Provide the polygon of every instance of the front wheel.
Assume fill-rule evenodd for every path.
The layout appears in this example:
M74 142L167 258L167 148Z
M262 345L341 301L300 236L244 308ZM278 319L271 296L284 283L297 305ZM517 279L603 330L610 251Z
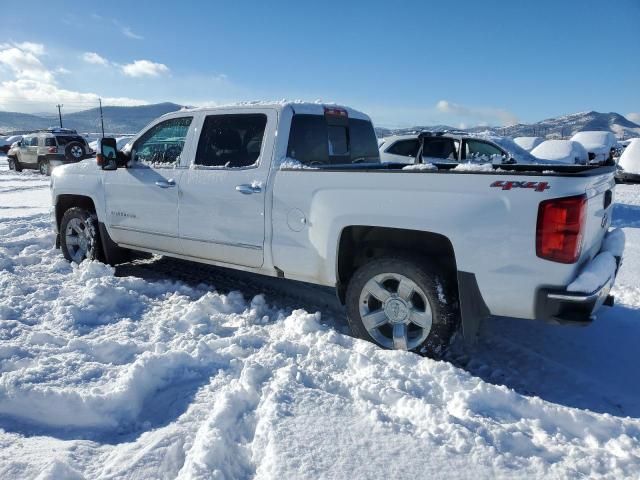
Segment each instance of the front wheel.
M22 171L22 168L20 164L17 159L17 158L12 157L8 157L8 162L10 170L14 170L14 171L18 172Z
M74 207L66 211L63 216L60 226L60 244L63 255L69 261L80 263L85 260L94 260L98 259L99 253L98 220L95 214L78 207Z
M373 260L358 269L354 274L348 286L346 297L346 304L349 323L353 332L357 337L371 341L384 348L406 350L422 353L432 357L440 357L448 347L459 326L458 304L456 290L446 274L422 259L417 260L406 257L389 256Z

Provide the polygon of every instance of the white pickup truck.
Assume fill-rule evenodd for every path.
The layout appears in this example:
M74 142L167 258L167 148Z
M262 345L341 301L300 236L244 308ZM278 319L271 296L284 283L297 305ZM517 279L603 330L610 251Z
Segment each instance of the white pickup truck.
M97 158L55 169L51 184L57 242L67 260L99 259L113 264L124 261L131 249L333 287L345 305L353 333L386 348L406 349L436 356L443 352L460 329L466 337L474 336L479 320L490 315L582 324L590 322L600 305L613 301L609 294L621 260L624 242L621 230L610 230L614 187L613 167L532 165L406 164L381 163L371 121L366 115L345 107L308 103L278 103L184 110L164 115L150 124L118 153L113 139L103 139Z

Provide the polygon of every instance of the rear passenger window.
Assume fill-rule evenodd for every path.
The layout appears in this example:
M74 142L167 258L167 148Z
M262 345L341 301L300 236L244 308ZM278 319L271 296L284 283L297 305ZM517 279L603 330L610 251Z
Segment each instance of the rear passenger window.
M295 115L292 120L291 128L288 146L287 156L308 165L329 164L328 151L328 140L327 142L328 131L326 122L323 116L317 115Z
M38 146L38 137L34 137L32 138L31 139L30 146Z
M238 168L255 165L259 159L267 118L265 114L233 114L229 115L212 115L206 117L199 140L195 163L197 165L217 167Z
M418 140L402 140L395 143L390 147L386 151L386 153L398 155L402 156L415 157L417 153L419 146Z
M327 124L326 117L319 115L295 114L292 121L287 152L287 156L307 165L344 164L366 162L379 162L379 156L376 137L371 122L359 119L344 119L344 125Z

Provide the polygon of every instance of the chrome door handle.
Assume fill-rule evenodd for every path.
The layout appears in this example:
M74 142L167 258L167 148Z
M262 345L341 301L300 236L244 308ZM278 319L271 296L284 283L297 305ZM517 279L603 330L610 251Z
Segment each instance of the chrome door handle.
M262 190L260 186L253 186L249 184L240 184L242 185L237 185L235 188L236 191L241 193L247 195L255 193L260 193Z
M177 186L175 180L171 179L164 181L157 181L156 180L155 185L161 188L168 188Z

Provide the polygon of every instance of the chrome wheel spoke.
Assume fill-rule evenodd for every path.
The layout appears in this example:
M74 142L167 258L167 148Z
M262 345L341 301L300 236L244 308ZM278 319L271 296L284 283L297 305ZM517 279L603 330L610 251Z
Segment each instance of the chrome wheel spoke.
M383 310L376 310L378 311L371 312L363 316L362 315L362 320L367 330L378 328L384 324L388 323L388 318Z
M419 311L415 309L411 309L410 316L410 321L414 324L424 329L431 329L432 323L432 314L430 308L425 311Z
M413 293L416 289L415 283L405 277L401 279L399 283L397 292L400 297L405 300L409 301Z
M365 288L368 293L379 301L384 302L391 296L391 292L387 290L374 279L371 279L365 286Z
M405 324L398 323L400 324L394 324L393 329L393 345L395 349L402 350L408 350L407 327Z
M66 240L66 244L72 246L78 246L80 242L78 236L72 235L67 235Z

